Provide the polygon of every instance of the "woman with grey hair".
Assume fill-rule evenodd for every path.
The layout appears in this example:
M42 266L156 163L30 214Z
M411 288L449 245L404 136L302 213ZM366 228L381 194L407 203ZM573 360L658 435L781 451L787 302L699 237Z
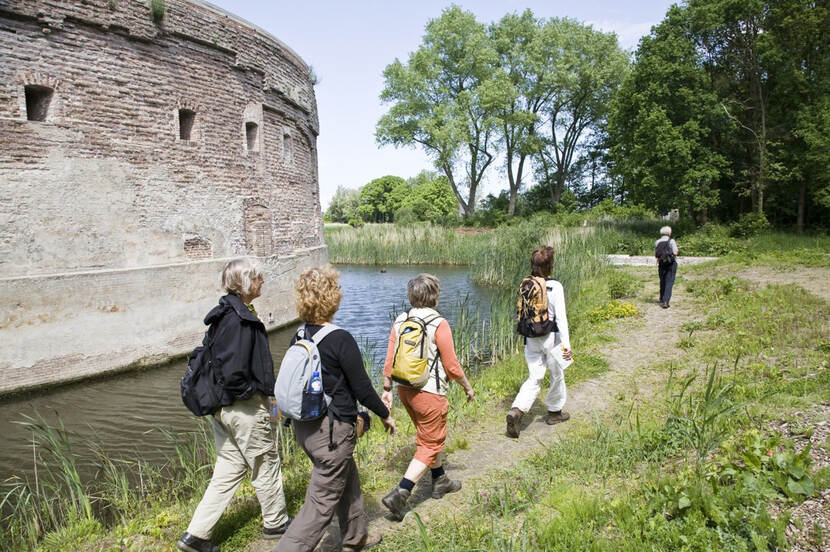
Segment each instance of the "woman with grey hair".
M661 237L655 243L655 256L658 269L658 274L660 283L659 302L661 307L665 309L668 308L672 293L672 289L676 274L677 268L677 257L679 250L675 240L671 238L672 230L670 226L663 226L660 230Z
M461 482L449 479L443 468L441 454L445 444L447 431L447 417L449 405L446 395L450 381L456 381L464 388L468 402L474 398L474 392L456 356L449 323L435 309L440 291L440 281L430 274L420 274L408 282L407 293L412 309L397 317L390 333L385 364L382 400L390 409L392 404L393 365L403 359L401 351L405 351L405 344L422 351L419 356L429 371L426 381L419 388L396 378L398 395L414 424L416 431L416 451L399 485L383 498L382 502L390 511L394 519L401 521L406 513L408 499L414 486L429 468L432 476L432 497L438 499L461 488ZM407 336L421 334L420 344L411 345L416 338Z
M222 273L222 286L227 293L203 320L210 328L208 335L214 338L209 350L221 376L223 391L221 406L213 415L213 430L216 453L216 462L211 480L186 532L176 544L179 549L188 552L218 552L219 548L209 540L214 527L250 468L250 480L260 502L264 524L263 533L264 538L276 538L284 534L291 521L287 513L283 489L280 458L277 450L275 433L270 421L269 399L275 384L273 365L265 327L258 317L251 301L260 296L264 278L260 268L252 259L242 258L228 262Z

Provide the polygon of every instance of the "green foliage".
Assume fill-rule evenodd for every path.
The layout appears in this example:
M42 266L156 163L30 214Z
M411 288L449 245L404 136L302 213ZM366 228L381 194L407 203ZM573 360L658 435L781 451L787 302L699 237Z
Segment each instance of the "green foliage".
M621 271L612 271L609 276L607 281L608 289L608 294L611 299L620 299L624 297L628 297L633 295L638 285L637 281L627 274Z
M417 145L423 148L446 178L455 193L465 214L472 214L475 209L477 190L485 171L495 158L492 141L495 123L494 110L485 97L497 56L488 39L485 27L476 21L474 14L464 11L456 5L443 10L441 17L428 21L422 45L410 55L407 63L396 60L384 69L384 86L380 100L391 105L389 110L377 123L376 136L380 145L410 146Z
M163 20L166 10L165 0L150 0L150 13L152 18L155 23L159 23Z
M588 317L589 321L594 322L599 322L617 318L624 318L634 316L638 314L638 309L631 303L618 301L614 300L609 302L602 306L589 312Z
M364 222L392 222L396 210L402 205L403 201L411 191L410 186L402 178L394 176L386 176L372 180L360 189L357 209L357 213Z
M352 220L359 218L358 213L358 209L360 202L360 190L349 189L339 186L336 191L323 218L324 222L332 222L347 223Z
M731 224L729 228L730 235L737 238L748 238L770 229L770 225L764 213L747 213L740 216L739 220Z

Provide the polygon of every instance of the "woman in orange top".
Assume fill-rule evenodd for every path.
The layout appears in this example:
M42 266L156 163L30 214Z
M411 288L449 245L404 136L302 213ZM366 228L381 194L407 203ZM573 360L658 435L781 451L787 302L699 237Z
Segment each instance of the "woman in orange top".
M391 330L384 369L384 389L381 399L389 409L393 401L391 372L401 325L409 318L417 318L424 322L427 330L426 341L427 365L431 370L430 377L421 389L398 384L398 395L416 428L416 451L399 485L382 499L382 503L388 508L396 520L402 520L406 512L408 499L415 484L430 467L433 482L432 497L438 499L450 492L457 492L461 487L461 482L449 479L445 473L439 453L443 450L446 440L448 403L446 394L450 381L457 381L465 390L468 402L474 398L474 392L456 356L449 324L435 309L440 291L440 281L430 274L420 274L408 282L407 291L409 301L413 308L396 319Z

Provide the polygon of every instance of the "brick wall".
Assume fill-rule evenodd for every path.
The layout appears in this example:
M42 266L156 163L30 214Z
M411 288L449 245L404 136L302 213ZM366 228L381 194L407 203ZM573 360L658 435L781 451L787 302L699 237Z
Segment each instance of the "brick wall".
M134 339L110 330L102 320L119 319L124 328L142 321L125 313L161 312L183 323L215 297L215 289L205 297L205 281L216 287L218 260L249 253L274 266L285 266L284 258L324 262L316 164L317 109L308 66L289 48L260 29L210 5L194 0L167 0L164 20L154 23L146 1L111 1L5 0L0 3L0 150L0 341L0 380L15 381L10 371L26 369L19 384L30 385L34 373L67 374L73 378L82 371L100 371L192 347L192 330L177 333L175 325L145 330L155 337L138 340L125 357L123 343ZM41 325L59 333L62 339L78 342L76 349L42 345L36 356L5 345L23 329ZM51 92L43 121L28 120L32 109L32 93ZM292 301L288 284L285 297L273 297L274 324L286 321L293 313L275 303ZM37 330L27 342L18 348L35 347ZM175 271L188 277L176 283Z

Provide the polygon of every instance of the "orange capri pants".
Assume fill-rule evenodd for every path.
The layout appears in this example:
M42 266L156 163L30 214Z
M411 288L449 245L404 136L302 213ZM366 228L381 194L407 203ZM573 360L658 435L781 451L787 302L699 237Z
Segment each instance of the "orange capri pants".
M429 466L433 464L445 445L447 433L447 416L449 405L446 396L421 391L414 388L398 385L397 389L399 398L406 409L416 428L416 450L414 458Z

